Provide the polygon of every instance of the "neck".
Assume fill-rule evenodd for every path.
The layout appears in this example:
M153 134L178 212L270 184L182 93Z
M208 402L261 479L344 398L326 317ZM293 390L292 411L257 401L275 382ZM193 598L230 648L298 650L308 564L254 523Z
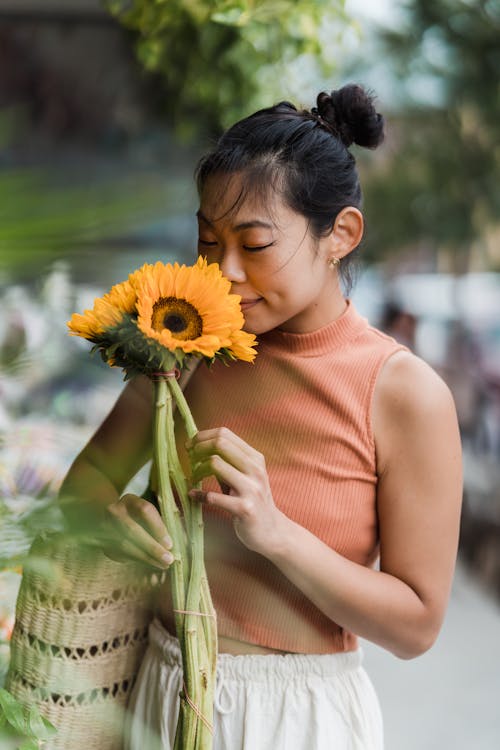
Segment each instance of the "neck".
M347 302L340 288L337 275L336 275L334 287L327 290L327 294L323 296L323 300L318 303L314 311L308 316L306 320L301 321L301 325L298 328L296 319L292 319L282 324L277 330L292 333L310 333L331 323L343 314L347 306Z

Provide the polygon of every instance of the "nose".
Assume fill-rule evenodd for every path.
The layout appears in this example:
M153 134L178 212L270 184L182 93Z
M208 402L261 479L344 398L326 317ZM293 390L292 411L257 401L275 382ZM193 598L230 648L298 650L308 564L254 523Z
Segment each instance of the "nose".
M219 263L222 273L227 279L234 283L240 283L246 281L246 274L238 248L225 248L221 259Z

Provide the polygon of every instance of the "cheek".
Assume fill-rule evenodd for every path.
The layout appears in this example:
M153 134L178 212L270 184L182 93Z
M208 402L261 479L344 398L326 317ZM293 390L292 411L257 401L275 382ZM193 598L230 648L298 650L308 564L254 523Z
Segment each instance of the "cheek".
M198 256L202 256L205 257L208 263L220 263L221 258L221 254L218 248L200 246L198 249Z

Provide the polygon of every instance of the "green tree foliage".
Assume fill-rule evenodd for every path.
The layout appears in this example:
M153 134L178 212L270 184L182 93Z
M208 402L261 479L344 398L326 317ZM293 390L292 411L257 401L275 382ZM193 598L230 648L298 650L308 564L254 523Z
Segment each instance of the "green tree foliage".
M331 56L331 50L325 50L320 41L320 30L330 23L332 28L343 28L347 23L344 11L344 0L167 0L105 0L106 7L124 26L136 33L138 57L148 71L161 74L165 115L182 132L188 135L200 132L214 132L252 110L283 97L282 80L286 66L300 56L314 57L320 66Z
M496 0L407 0L407 22L401 30L382 33L383 48L399 80L401 106L390 125L394 132L390 144L393 154L370 181L367 191L368 215L372 225L371 251L377 255L413 242L424 242L454 250L458 268L467 261L468 248L500 214L500 150L498 144L498 123L500 119L500 2Z

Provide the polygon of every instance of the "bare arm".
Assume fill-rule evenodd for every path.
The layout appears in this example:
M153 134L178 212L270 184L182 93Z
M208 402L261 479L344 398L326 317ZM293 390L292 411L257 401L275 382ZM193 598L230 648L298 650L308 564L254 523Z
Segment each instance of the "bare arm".
M62 485L59 496L60 503L70 528L99 538L98 542L109 556L115 559L133 558L149 565L162 568L168 567L174 559L170 552L172 542L161 516L153 504L131 493L120 497L128 482L149 459L152 451L152 403L153 391L151 380L141 375L128 383L108 416L92 438L75 460ZM196 368L182 371L180 386L185 387Z
M391 357L381 376L374 403L373 425L376 442L379 480L377 494L380 535L380 572L364 568L341 557L296 525L290 527L284 546L274 558L277 565L313 602L336 622L392 651L403 658L411 658L427 650L437 637L447 604L456 556L462 488L461 451L454 405L448 389L429 367L413 356L404 354Z
M169 566L174 559L170 553L171 541L166 528L156 508L150 503L134 495L120 496L129 481L151 456L151 383L146 377L138 377L126 386L109 415L73 463L61 487L59 499L69 530L89 536L114 560L134 559L149 566L163 569Z
M381 571L374 571L342 557L306 529L287 518L275 506L270 491L263 457L227 431L218 434L200 433L194 448L195 457L210 456L197 470L196 479L211 472L230 488L230 494L208 493L206 500L233 513L236 532L245 545L266 556L327 616L340 625L386 648L402 658L411 658L426 651L435 640L442 622L449 594L456 556L462 488L460 440L454 404L449 390L436 373L417 357L405 353L393 355L384 368L377 384L373 413L379 479L377 497L380 528Z
M64 512L69 517L75 509L88 504L90 513L102 518L104 509L111 503L116 501L128 482L150 457L151 449L151 406L152 390L150 381L144 377L138 377L127 384L110 413L85 447L72 464L65 478L60 491L60 501Z

